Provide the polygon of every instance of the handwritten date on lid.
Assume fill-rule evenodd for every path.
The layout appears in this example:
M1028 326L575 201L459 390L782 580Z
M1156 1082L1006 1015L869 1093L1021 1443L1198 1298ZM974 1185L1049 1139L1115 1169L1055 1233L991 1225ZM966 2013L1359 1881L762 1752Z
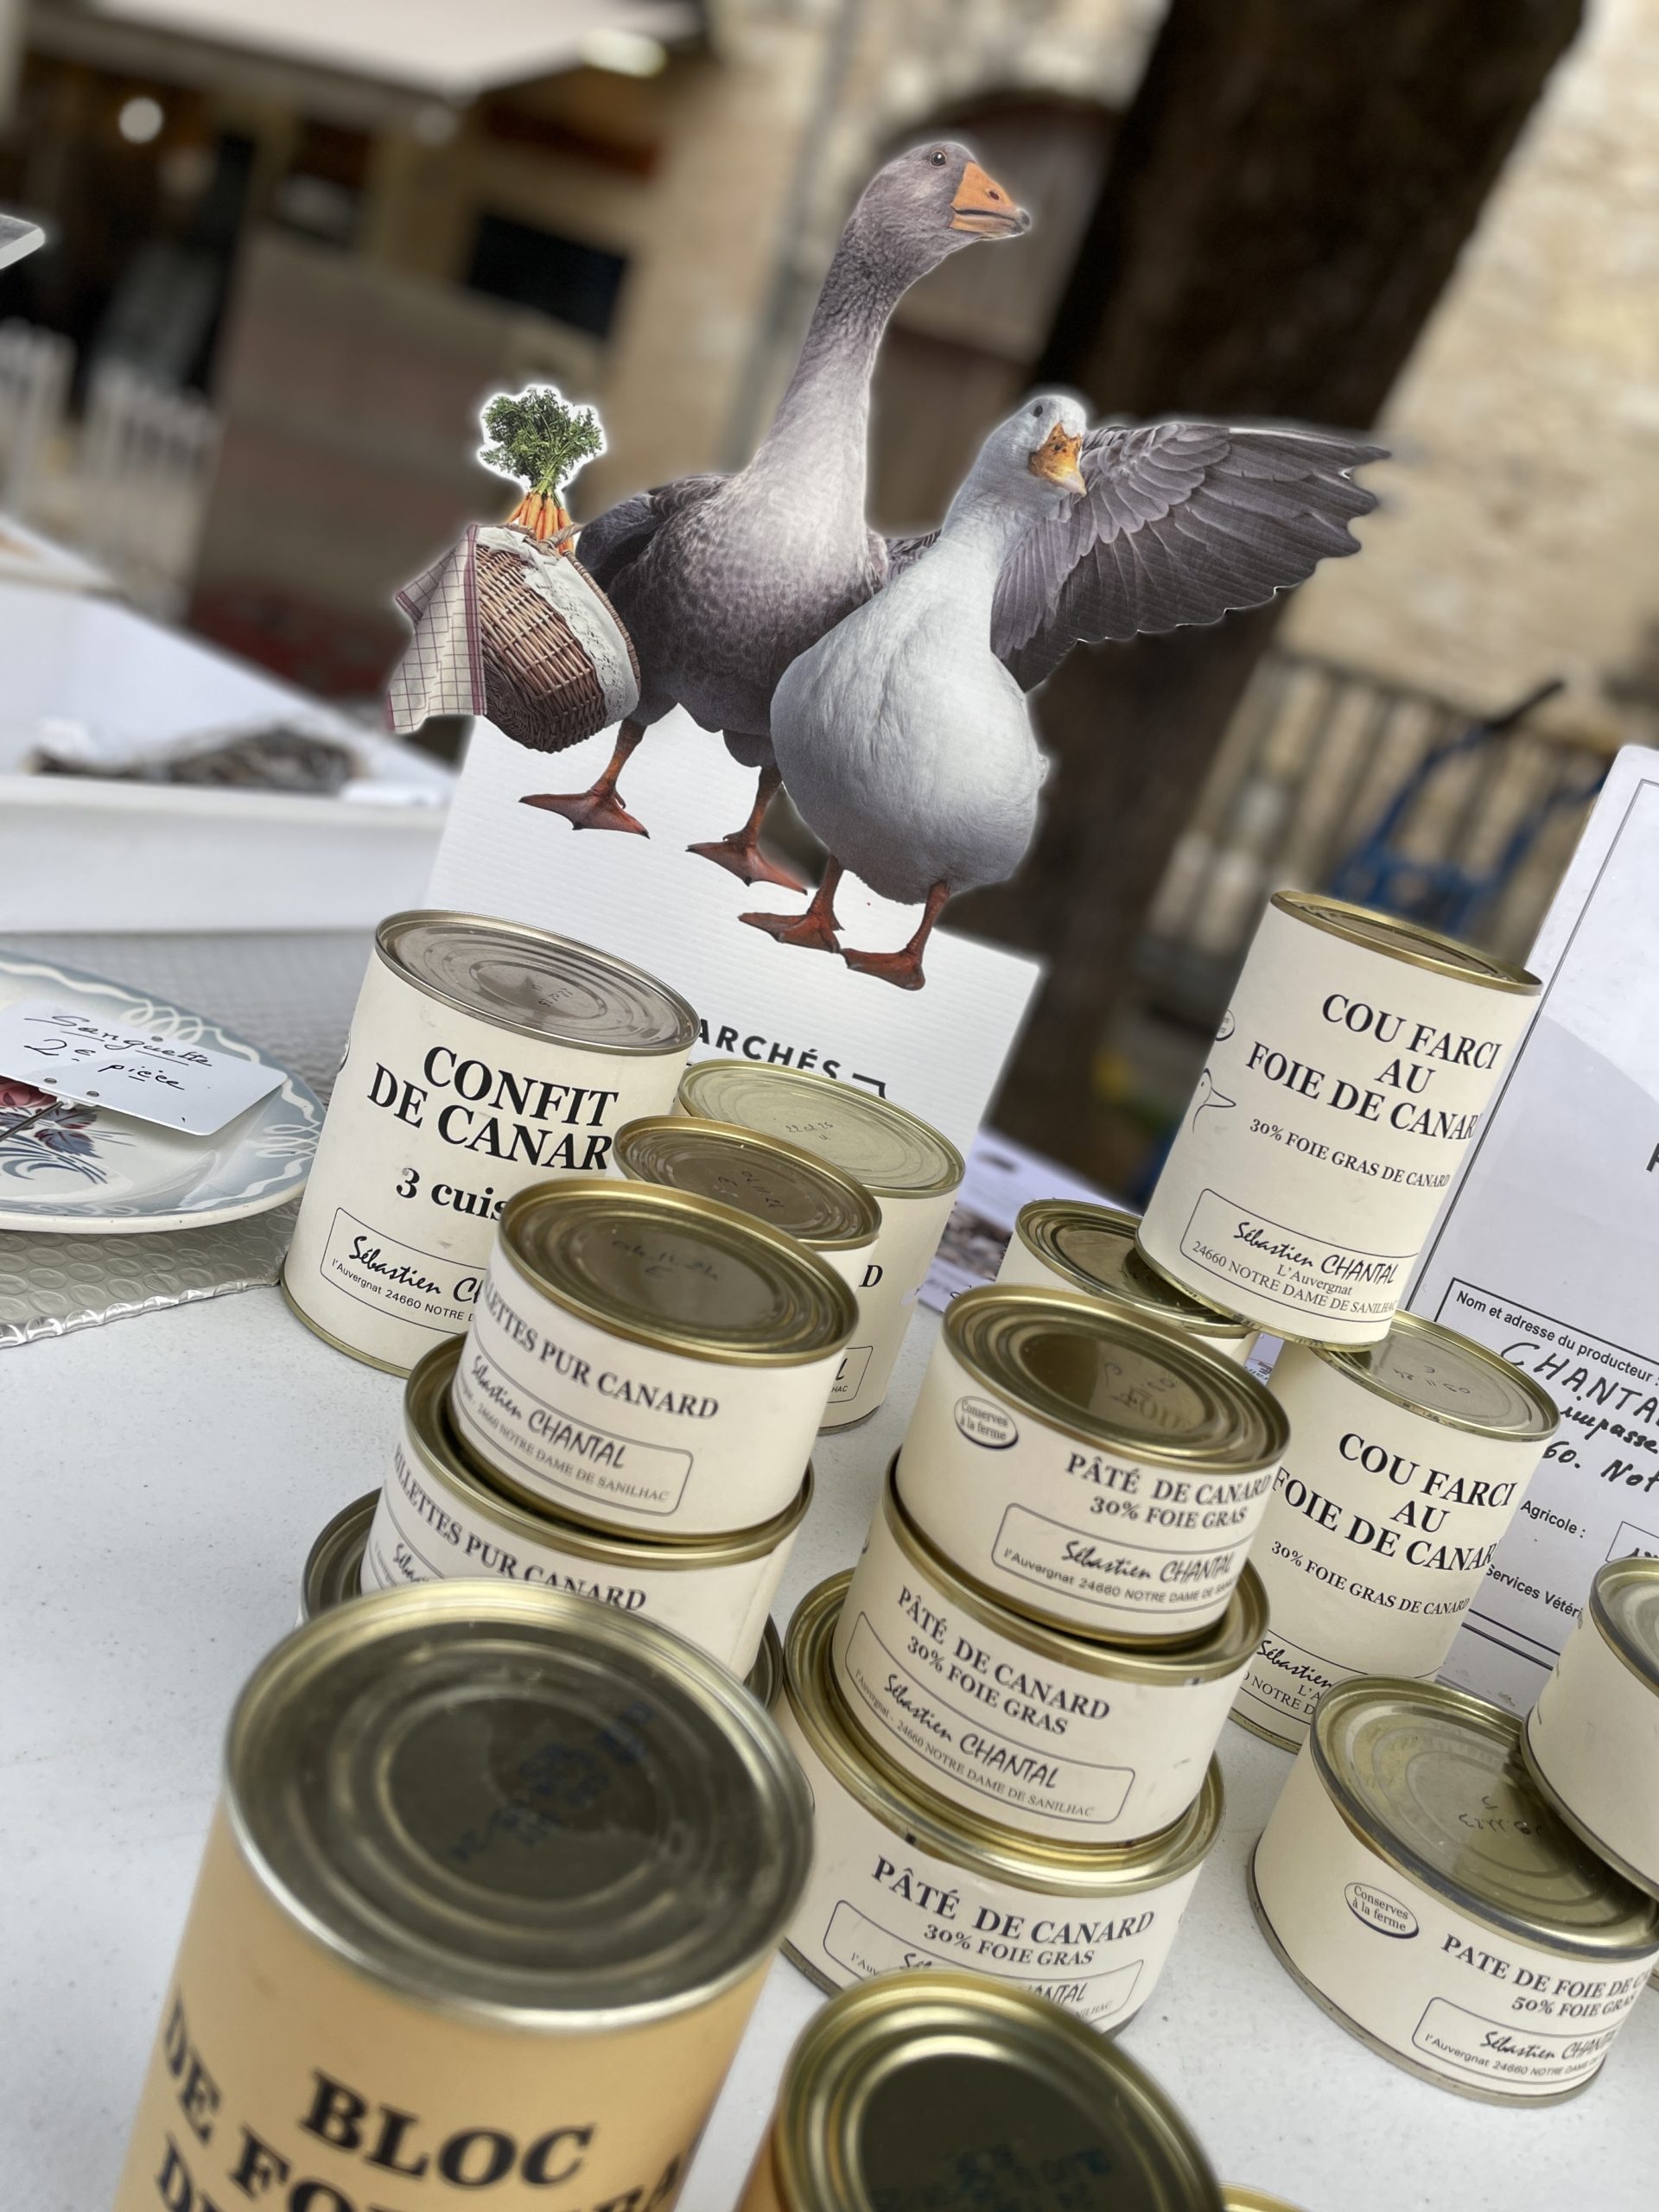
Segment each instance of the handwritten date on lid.
M22 1000L0 1011L0 1075L25 1080L43 1092L200 1137L214 1134L283 1083L283 1070L160 1033L102 1022L86 1013L48 999Z

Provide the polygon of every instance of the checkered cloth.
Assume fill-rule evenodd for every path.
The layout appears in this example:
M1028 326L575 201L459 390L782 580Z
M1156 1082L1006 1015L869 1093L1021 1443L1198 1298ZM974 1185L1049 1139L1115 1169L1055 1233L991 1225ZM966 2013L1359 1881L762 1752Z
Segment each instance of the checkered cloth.
M542 749L560 749L632 714L639 701L639 674L632 645L611 606L587 573L555 543L539 543L514 526L470 524L454 547L395 595L412 626L411 642L388 681L385 709L387 725L398 734L416 729L429 715L448 714L486 715L518 740ZM480 553L512 555L529 592L546 605L568 640L567 664L548 699L536 701L528 716L494 649L486 652L477 570ZM550 716L557 741L550 747L545 708L563 683L563 707ZM492 665L499 694L493 715L489 695ZM582 673L572 689L572 665Z
M476 582L477 524L468 525L457 544L395 594L396 603L411 623L413 633L407 650L389 678L385 702L387 727L400 734L414 731L435 714L482 715L486 712L484 667L479 632Z

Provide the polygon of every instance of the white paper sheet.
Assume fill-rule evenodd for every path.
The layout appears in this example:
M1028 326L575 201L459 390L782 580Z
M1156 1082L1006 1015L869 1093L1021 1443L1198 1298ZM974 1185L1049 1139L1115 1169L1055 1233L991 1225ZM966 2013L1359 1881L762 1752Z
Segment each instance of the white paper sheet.
M753 801L755 776L730 760L721 741L677 712L651 729L621 777L621 795L650 836L574 830L562 817L518 804L528 793L581 791L606 764L611 732L552 758L525 750L482 720L476 724L430 886L431 904L524 921L603 947L634 961L680 990L702 1017L703 1038L692 1056L742 1057L826 1072L877 1091L925 1117L967 1152L1009 1053L1040 971L1034 963L940 930L925 951L926 986L913 994L850 970L835 956L783 945L738 919L746 910L800 911L806 897L769 886L747 886L684 848L734 830ZM849 947L889 950L906 942L918 916L868 894L848 878L836 904Z
M101 1021L90 1013L54 999L30 998L15 1001L0 1012L0 1075L21 1077L44 1092L196 1135L213 1135L283 1082L283 1070L167 1036Z
M1522 1713L1529 1710L1605 1560L1636 1552L1659 1554L1659 753L1632 747L1618 755L1529 963L1546 984L1537 1014L1424 1258L1408 1303L1526 1366L1563 1408L1564 1424L1526 1495L1443 1671L1446 1678Z

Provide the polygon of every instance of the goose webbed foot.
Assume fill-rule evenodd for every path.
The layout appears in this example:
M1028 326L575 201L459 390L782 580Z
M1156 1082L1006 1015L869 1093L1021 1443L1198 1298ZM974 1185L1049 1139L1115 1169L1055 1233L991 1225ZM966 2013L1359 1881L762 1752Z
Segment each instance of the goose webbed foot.
M644 824L626 810L613 792L601 792L596 787L582 793L533 795L521 798L520 804L559 814L568 820L575 830L599 830L650 836Z
M950 894L949 886L943 882L935 884L928 893L923 916L915 932L905 946L891 953L842 950L842 957L850 969L880 978L899 988L913 991L924 988L926 980L922 966L923 951L940 912Z
M625 807L615 788L622 769L645 734L645 726L626 721L621 726L611 759L603 772L586 791L571 794L524 795L520 804L561 815L576 830L598 830L649 836L649 831Z
M768 883L798 893L806 888L798 876L765 855L755 838L741 830L719 840L691 844L685 849L727 870L745 884Z
M770 858L760 849L760 832L766 813L782 782L781 775L775 766L761 771L753 807L742 827L719 840L690 844L687 850L723 868L747 884L768 883L798 893L806 887L798 876Z
M834 898L842 871L840 864L832 858L827 864L823 877L808 907L798 916L766 912L747 912L739 918L746 925L762 930L783 944L828 952L839 951L838 933L841 926L834 912Z

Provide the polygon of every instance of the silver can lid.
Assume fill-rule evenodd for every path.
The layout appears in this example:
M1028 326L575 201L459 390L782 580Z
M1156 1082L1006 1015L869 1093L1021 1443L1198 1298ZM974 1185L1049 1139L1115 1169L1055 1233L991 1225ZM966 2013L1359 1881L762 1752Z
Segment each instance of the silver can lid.
M789 2057L769 2145L774 2201L787 2212L1223 2212L1223 2199L1199 2145L1173 2101L1112 2043L1050 1999L1007 1981L945 1968L882 1974L842 1991L810 2021Z
M1598 1573L1592 1584L1590 1609L1593 1620L1605 1639L1637 1675L1651 1688L1659 1691L1659 1557L1631 1556L1607 1562Z
M857 1305L848 1284L808 1247L730 1206L656 1185L590 1178L570 1178L530 1186L510 1199L500 1217L496 1265L504 1255L543 1295L608 1332L661 1351L731 1365L791 1366L825 1360L844 1344L857 1322Z
M741 1126L785 1141L827 1160L865 1185L877 1198L940 1197L957 1188L965 1171L961 1154L938 1130L905 1109L855 1085L810 1072L739 1060L702 1060L687 1068L680 1086L679 1105L690 1116Z
M1404 918L1308 891L1285 889L1273 893L1270 905L1287 916L1376 953L1466 982L1505 992L1535 996L1542 989L1539 979L1524 969L1499 960L1471 945Z
M881 1227L880 1209L871 1193L853 1178L796 1145L738 1127L681 1116L664 1116L632 1121L617 1132L612 1163L621 1175L711 1199L752 1216L819 1250L854 1249L870 1244Z
M457 1010L516 1033L605 1053L649 1055L687 1051L697 1034L697 1016L684 998L649 973L607 952L542 931L487 918L438 911L411 911L393 915L380 924L375 937L379 957L404 981Z
M1139 1463L1225 1473L1256 1471L1282 1459L1288 1440L1288 1423L1276 1399L1240 1364L1163 1325L1141 1320L1126 1310L1080 1294L1024 1285L992 1284L961 1294L946 1311L942 1338L969 1375L1001 1400L1100 1451Z
M427 2005L533 2027L582 2029L664 2016L709 1999L763 1964L798 1902L810 1859L810 1804L800 1771L771 1719L725 1669L670 1631L581 1598L466 1580L368 1595L321 1614L282 1643L255 1671L232 1714L226 1750L226 1799L243 1847L267 1887L320 1941L359 1969Z
M1022 1208L1015 1222L1015 1236L1041 1262L1062 1274L1080 1292L1112 1298L1141 1317L1182 1327L1200 1337L1235 1341L1256 1336L1256 1325L1205 1301L1154 1270L1140 1252L1136 1241L1140 1217L1105 1205L1065 1199L1038 1199Z
M1376 1395L1428 1419L1471 1433L1543 1444L1559 1427L1560 1416L1555 1403L1533 1378L1479 1343L1424 1317L1402 1311L1394 1316L1387 1335L1376 1344L1352 1347L1308 1346L1313 1356Z
M1519 1750L1519 1723L1491 1705L1445 1685L1372 1676L1327 1690L1315 1710L1308 1744L1325 1789L1352 1827L1384 1860L1444 1897L1471 1917L1535 1946L1608 1961L1637 1959L1659 1950L1659 1903L1642 1896L1589 1851L1555 1816L1529 1779Z

